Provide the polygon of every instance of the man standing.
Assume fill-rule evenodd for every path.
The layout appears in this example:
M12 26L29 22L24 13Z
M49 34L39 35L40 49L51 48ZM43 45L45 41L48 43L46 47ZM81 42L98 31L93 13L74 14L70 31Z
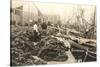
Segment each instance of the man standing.
M33 40L34 42L38 42L38 25L36 21L33 26Z
M42 30L42 34L45 36L47 33L46 34L47 26L46 22L43 22L41 25Z
M47 25L46 22L43 22L41 25L42 29L47 29Z

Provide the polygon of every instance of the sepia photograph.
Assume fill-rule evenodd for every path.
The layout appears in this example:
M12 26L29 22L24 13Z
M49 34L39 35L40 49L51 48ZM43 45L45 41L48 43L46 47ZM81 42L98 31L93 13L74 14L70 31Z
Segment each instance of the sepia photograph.
M61 64L81 63L90 62L96 62L97 60L97 25L96 20L97 22L96 15L96 5L80 4L59 3L40 2L31 1L19 0L10 0L10 42L10 66L19 66L42 65Z

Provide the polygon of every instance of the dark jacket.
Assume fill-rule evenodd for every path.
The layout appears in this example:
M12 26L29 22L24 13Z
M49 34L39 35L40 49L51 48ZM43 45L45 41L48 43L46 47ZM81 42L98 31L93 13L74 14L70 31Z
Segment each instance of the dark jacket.
M48 24L45 23L41 24L42 29L47 29L47 25Z

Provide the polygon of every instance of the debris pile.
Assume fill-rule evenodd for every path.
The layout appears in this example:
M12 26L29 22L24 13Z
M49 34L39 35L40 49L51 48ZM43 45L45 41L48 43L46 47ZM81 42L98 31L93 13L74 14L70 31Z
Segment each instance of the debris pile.
M31 41L33 33L31 32L33 31L29 31L32 29L17 28L13 28L12 32L11 36L12 34L11 41L11 64L12 66L27 65L33 65L42 64L46 64L46 62L44 60L35 58L34 57L37 53L39 49L38 49L35 47L33 42Z
M32 42L33 36L32 36L33 34L32 29L27 28L23 27L25 28L20 27L22 28L18 27L17 28L16 27L12 28L13 30L11 32L11 36L12 34L11 39L11 65L13 66L17 66L21 65L19 66L28 65L36 65L43 64L47 64L48 61L66 61L68 58L65 52L66 51L69 49L65 46L64 47L64 42L61 41L56 38L49 36L45 38L41 39L42 40L38 42L37 45L34 45L33 40Z
M53 37L47 37L43 39L38 43L39 44L37 45L40 49L39 53L38 51L38 56L46 61L66 61L68 58L65 52L66 51L68 51L68 47L67 47L63 44L65 43Z
M36 43L36 45L34 44L33 39L34 39L33 34L34 34L32 28L26 27L13 27L11 33L12 37L11 35L11 65L14 66L32 65L48 64L48 62L56 61L57 62L66 62L68 59L69 58L67 54L66 55L66 51L70 50L77 61L78 63L81 59L81 62L90 61L96 61L96 41L92 39L88 39L84 38L67 35L57 34L56 33L54 34L55 31L58 31L51 28L50 27L48 31L47 29L47 35L39 39L39 42ZM52 31L52 33L49 32ZM41 35L43 35L42 33Z

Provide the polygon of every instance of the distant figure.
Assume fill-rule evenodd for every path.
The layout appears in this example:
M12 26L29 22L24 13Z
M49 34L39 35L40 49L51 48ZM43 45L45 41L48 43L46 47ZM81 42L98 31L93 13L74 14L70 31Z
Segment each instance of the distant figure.
M41 25L42 29L47 29L47 25L44 21Z
M35 23L33 26L34 31L38 32L38 25Z
M42 34L43 36L47 35L47 31L46 33L47 29L47 25L46 22L43 22L41 25L42 30Z
M34 31L33 36L33 40L34 42L38 42L38 26L36 21L35 24L33 26L33 33Z

